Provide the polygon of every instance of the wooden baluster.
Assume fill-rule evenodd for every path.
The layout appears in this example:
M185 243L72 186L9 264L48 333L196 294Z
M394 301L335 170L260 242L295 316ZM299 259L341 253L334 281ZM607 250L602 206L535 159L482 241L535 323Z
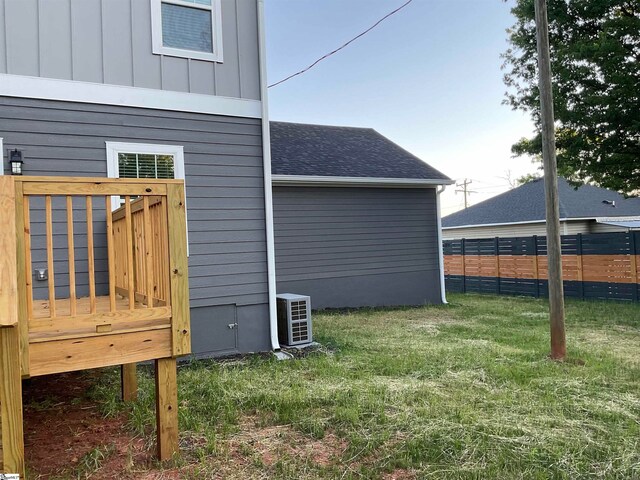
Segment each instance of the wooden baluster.
M50 195L46 195L45 198L46 233L47 264L48 268L48 283L49 305L49 309L50 317L53 318L56 316L55 282L54 258L53 253L53 236L52 213L52 199Z
M87 236L88 260L89 291L90 305L90 313L96 313L96 302L95 279L95 256L94 249L93 226L93 214L92 197L88 195L86 199Z
M116 296L115 289L116 285L115 270L115 257L113 231L113 219L111 207L111 196L105 196L106 227L107 241L108 270L109 280L109 298L110 312L114 312L116 309Z
M74 317L77 313L77 303L76 280L75 261L74 238L73 211L73 207L72 196L66 196L67 214L67 222L68 256L69 278L70 306L70 315Z
M152 252L153 244L153 237L149 207L149 196L143 196L143 214L144 230L143 228L145 255L145 271L146 285L147 307L149 308L153 307L153 292L154 283L153 268L153 256Z
M25 195L24 198L24 237L25 259L25 265L26 273L25 277L27 289L27 319L33 319L33 288L32 265L31 246L30 223L30 197Z
M125 219L126 227L127 249L127 275L128 285L129 307L130 311L135 309L135 296L134 273L133 244L133 237L132 218L130 196L125 196Z

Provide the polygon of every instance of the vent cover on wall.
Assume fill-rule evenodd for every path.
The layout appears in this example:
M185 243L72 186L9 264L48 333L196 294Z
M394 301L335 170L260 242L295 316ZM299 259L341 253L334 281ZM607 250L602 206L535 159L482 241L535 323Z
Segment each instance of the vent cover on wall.
M301 295L291 294L277 294L278 333L280 345L293 346L312 343L312 329L311 314L310 297Z

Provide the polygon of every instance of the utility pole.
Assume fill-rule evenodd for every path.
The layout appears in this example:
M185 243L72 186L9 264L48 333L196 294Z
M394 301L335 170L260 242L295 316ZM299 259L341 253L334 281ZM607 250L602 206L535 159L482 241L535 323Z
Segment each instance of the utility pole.
M454 193L463 193L464 195L464 209L468 208L468 195L472 193L477 193L470 190L468 190L468 185L469 185L473 182L470 180L465 178L465 180L464 181L460 183L456 183L456 187L461 187L460 189L456 189Z
M558 360L565 359L566 353L564 303L562 273L561 240L560 236L558 186L553 100L548 25L547 7L546 0L535 0L535 13L537 41L542 137L542 147L544 171L546 214L547 248L551 350L551 358Z

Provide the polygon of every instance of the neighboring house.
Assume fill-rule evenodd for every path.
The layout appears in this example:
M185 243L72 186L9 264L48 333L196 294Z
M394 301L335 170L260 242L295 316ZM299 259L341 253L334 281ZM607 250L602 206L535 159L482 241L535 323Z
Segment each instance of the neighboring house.
M542 236L546 235L544 184L543 178L525 184L470 207L442 218L443 239L476 238ZM561 177L558 182L559 192L560 229L562 235L615 232L623 232L640 228L640 198L626 198L617 192L589 185L583 185L576 189Z
M439 186L453 183L450 179L372 129L271 122L271 134L274 224L278 291L310 295L313 308L406 305L444 302L444 283L439 218Z
M275 320L275 282L271 229L270 180L267 120L265 116L266 85L261 0L0 0L0 139L4 173L9 174L6 151L16 149L24 153L24 174L105 177L173 177L186 179L192 336L194 352L199 355L218 355L278 348ZM104 216L96 207L96 259L98 296L107 292ZM46 267L44 236L33 234L33 268ZM43 211L34 204L33 229L43 226ZM67 272L67 259L55 257L56 276ZM33 281L35 294L46 298L46 282ZM56 233L64 232L62 210L54 207L54 217L59 219ZM76 265L86 273L86 252L78 251ZM56 284L58 297L68 297L67 285ZM78 284L78 295L87 295L87 285Z

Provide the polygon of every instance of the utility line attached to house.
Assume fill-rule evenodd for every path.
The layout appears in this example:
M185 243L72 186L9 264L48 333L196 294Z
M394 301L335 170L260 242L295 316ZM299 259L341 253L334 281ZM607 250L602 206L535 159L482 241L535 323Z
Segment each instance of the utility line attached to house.
M307 67L295 73L290 75L279 81L269 85L268 88L272 88L285 82L310 70L322 61L343 49L359 38L365 35L375 28L385 20L398 12L410 4L414 0L407 0L404 4L387 14L377 21L377 22L367 29L351 39L336 49L324 55L311 64Z

